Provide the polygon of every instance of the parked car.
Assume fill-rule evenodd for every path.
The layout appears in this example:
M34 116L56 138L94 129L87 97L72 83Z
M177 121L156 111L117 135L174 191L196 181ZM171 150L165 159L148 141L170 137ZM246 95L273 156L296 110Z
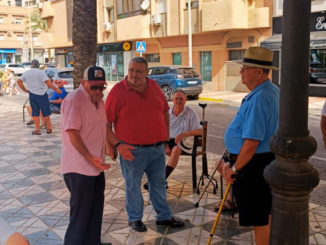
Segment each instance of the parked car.
M149 67L149 72L148 77L155 80L161 88L165 96L168 101L172 99L173 93L177 90L183 90L187 96L191 96L194 99L198 99L199 95L202 91L202 81L200 76L193 67L171 65L169 66L161 66Z
M309 73L310 77L310 82L315 83L326 83L326 67L319 63L315 62L313 64L311 61L310 65L310 69Z
M3 71L8 70L8 69L12 70L15 76L20 76L26 71L24 66L20 64L8 63L4 64L0 64L0 70Z
M51 68L53 67L45 69L45 72L48 76L50 78L55 82L55 80L59 80L59 79L63 80L64 84L64 88L65 88L67 92L69 92L73 91L73 69L72 67L58 68Z

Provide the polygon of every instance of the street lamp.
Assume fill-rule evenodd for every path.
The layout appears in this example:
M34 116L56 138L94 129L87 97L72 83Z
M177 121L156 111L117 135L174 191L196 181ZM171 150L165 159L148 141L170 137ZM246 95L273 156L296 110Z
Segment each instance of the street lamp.
M192 29L191 12L191 0L188 0L188 62L190 67L192 67Z
M29 28L30 41L31 47L31 56L30 61L34 59L34 53L33 46L34 48L33 39L32 32L31 17L30 12L30 8L29 4L27 8L28 10L28 14L29 22L28 20Z

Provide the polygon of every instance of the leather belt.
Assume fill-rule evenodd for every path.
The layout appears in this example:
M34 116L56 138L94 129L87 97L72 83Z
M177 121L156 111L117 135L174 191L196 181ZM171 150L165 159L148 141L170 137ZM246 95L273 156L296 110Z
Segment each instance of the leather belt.
M142 148L143 147L157 147L163 144L165 144L165 141L159 141L161 142L157 142L153 144L129 144L129 145Z

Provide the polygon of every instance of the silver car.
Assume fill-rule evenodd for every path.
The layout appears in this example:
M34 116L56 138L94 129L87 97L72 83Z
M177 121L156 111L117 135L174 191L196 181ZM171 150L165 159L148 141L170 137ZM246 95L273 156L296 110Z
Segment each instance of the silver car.
M64 88L65 88L67 92L69 92L73 91L73 69L72 67L58 68L56 67L52 68L53 67L45 69L45 72L49 78L51 78L55 83L55 80L63 80L64 84Z

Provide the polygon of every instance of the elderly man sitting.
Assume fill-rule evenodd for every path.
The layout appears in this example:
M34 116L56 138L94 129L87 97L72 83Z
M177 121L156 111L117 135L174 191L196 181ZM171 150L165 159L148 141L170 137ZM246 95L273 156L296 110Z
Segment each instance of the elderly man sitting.
M184 92L178 89L173 96L173 107L169 109L170 129L170 141L166 143L165 148L166 154L170 156L165 172L166 172L166 180L172 172L176 167L178 163L179 157L182 152L181 148L177 145L181 142L182 139L187 137L192 136L202 135L202 128L200 124L200 121L195 111L186 105L186 96ZM144 183L144 188L148 191L148 183Z

